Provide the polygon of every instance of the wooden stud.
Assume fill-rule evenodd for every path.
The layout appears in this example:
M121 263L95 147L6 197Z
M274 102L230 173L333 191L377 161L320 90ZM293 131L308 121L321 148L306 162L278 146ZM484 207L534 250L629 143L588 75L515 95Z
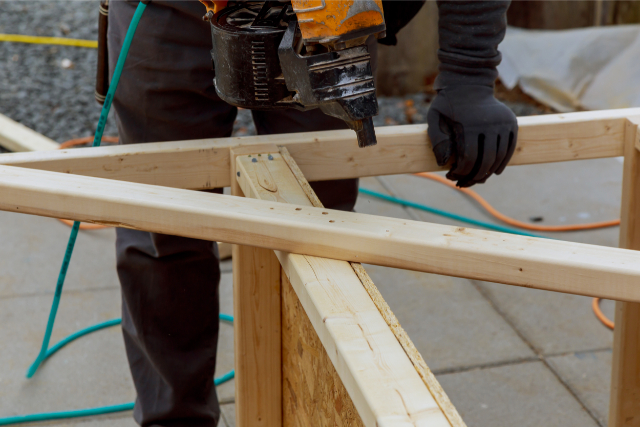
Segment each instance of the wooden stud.
M283 383L282 387L283 401L283 427L331 427L343 425L354 427L362 427L363 423L347 391L302 306L286 274L282 274L282 348L283 364L282 369Z
M185 190L4 166L0 166L0 210L83 221L203 239L233 243L356 262L360 262L433 273L611 299L640 302L640 253L622 249L528 237L399 219L310 207L297 207L281 203Z
M404 350L381 315L349 263L335 260L277 252L278 258L306 314L348 394L365 426L452 426L418 373ZM298 182L299 171L292 171L281 155L274 154L267 156L237 157L238 181L243 191L248 197L294 204L298 206L313 206L307 195L311 190L306 181ZM297 420L303 425L337 425L323 418L305 422L305 414L325 414L323 408L334 403L332 394L322 390L322 385L313 385L317 379L315 375L331 376L322 365L324 351L300 369L299 364L306 364L293 355L283 369L294 369L296 375L306 375L302 381L289 380L285 389L290 386L296 396L298 413L285 415L285 422L291 416L293 426ZM300 401L304 396L323 398L328 401ZM300 358L304 353L303 341L310 341L303 336L300 342ZM311 193L311 199L320 204L316 196ZM292 408L290 402L285 401L286 409ZM296 386L308 383L302 390ZM292 341L289 336L284 342ZM290 378L285 371L284 378Z
M236 425L240 427L278 427L282 426L281 357L281 270L279 262L272 250L249 246L233 245L234 332ZM243 196L243 192L233 178L230 192L236 196ZM241 150L231 150L230 158L234 161L236 156L243 155ZM231 165L231 173L236 175L235 160Z
M412 341L371 279L361 263L350 262L351 266L375 305L389 327L402 347L435 400L452 427L465 427L466 425L424 360ZM280 147L280 153L313 206L322 208L323 205L307 181L286 147Z
M178 188L193 189L208 189L230 186L229 149L259 144L275 144L286 146L308 181L434 171L446 169L437 165L428 140L426 125L377 127L378 145L364 149L358 148L353 130L343 130L277 135L166 142L90 148L82 148L35 153L17 153L0 155L1 164ZM621 156L625 117L640 113L640 109L615 110L523 117L518 119L520 128L517 149L509 165L518 165Z
M609 427L640 427L640 303L622 302L616 302L612 379L609 415ZM640 135L638 131L639 118L628 120L625 129L625 152L621 214L620 247L628 249L640 250L640 153L637 148Z
M41 151L56 150L59 148L59 144L52 140L5 116L0 114L0 145L9 150L14 152L33 151Z

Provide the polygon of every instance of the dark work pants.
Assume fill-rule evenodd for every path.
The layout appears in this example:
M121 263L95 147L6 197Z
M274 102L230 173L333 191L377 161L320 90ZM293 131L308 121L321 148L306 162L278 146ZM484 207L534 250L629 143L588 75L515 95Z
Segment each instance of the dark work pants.
M220 412L213 382L216 357L219 306L218 289L220 274L217 246L212 242L125 229L117 229L117 267L122 289L123 333L128 358L137 393L134 417L141 426L216 426ZM206 10L199 1L153 2L145 10L134 38L114 100L120 139L123 144L231 136L237 110L219 99L213 86L210 56L211 43L209 25L200 19ZM259 134L270 134L346 128L344 122L315 111L280 110L276 111L253 111L253 117ZM109 58L112 72L137 2L110 1ZM326 207L352 211L357 195L357 180L342 180L311 184Z

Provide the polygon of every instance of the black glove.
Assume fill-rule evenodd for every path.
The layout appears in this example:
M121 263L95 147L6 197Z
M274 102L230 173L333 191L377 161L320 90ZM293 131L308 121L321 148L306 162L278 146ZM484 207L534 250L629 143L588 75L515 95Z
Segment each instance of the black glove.
M427 118L428 124L428 132L438 164L442 166L448 163L449 159L453 156L455 160L447 177L451 180L457 180L458 187L468 187L478 183L484 183L489 176L494 173L499 174L503 171L515 150L518 127L515 114L493 96L493 88L485 86L456 86L439 91L430 107Z
M506 26L506 11L510 1L438 1L440 47L438 54L440 61L440 72L435 84L438 93L432 103L427 118L429 135L438 164L445 165L451 157L456 157L447 178L457 180L460 187L468 187L477 183L483 183L492 173L501 174L514 152L517 138L517 122L514 112L494 98L493 87L498 74L496 68L502 57L496 48L504 37Z

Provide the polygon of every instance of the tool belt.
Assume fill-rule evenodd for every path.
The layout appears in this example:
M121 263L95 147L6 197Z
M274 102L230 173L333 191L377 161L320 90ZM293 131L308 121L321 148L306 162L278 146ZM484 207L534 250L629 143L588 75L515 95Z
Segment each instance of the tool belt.
M99 6L98 46L97 72L95 94L95 98L98 103L102 105L104 103L109 87L109 72L108 49L107 41L108 19L109 12L108 7L109 0L101 0Z

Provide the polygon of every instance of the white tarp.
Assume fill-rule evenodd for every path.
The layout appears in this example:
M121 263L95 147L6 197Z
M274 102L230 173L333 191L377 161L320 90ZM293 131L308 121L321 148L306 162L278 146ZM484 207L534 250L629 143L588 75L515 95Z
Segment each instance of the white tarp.
M498 68L501 80L506 87L512 89L518 84L523 91L539 101L561 112L636 107L640 107L640 25L598 27L557 31L527 30L509 27L505 38L499 47L504 59Z

